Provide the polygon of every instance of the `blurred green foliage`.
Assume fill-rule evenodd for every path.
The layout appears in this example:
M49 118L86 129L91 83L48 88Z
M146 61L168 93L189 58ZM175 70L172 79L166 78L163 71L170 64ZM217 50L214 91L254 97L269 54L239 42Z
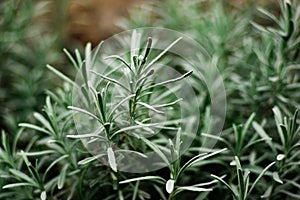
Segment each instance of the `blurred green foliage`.
M32 117L32 111L41 109L45 95L45 90L51 88L53 84L50 76L45 67L47 63L61 63L62 59L61 55L62 43L61 33L54 28L53 23L51 9L51 1L37 1L31 0L27 1L17 0L6 0L0 2L0 87L0 103L1 107L0 122L0 127L12 133L17 131L17 124L19 121L30 120Z

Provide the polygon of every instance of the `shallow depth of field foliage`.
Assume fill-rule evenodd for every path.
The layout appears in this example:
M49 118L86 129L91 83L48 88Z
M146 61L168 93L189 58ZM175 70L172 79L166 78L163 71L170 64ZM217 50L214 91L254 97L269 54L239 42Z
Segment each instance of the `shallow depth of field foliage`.
M171 55L167 54L158 59L159 52L151 51L152 38L139 42L144 51L126 57L112 56L123 67L131 72L125 79L134 83L122 87L126 95L115 106L110 105L111 87L120 85L117 79L119 71L112 77L112 72L105 74L87 72L84 65L93 63L94 55L89 43L83 52L76 50L64 50L66 57L73 66L73 74L81 74L83 78L83 85L81 89L87 100L100 112L94 113L72 105L74 78L60 71L61 55L58 42L60 36L52 35L41 27L33 27L29 25L36 13L33 8L34 2L26 4L16 0L6 0L0 3L0 70L1 133L0 156L0 199L99 199L103 200L116 199L161 199L165 200L178 199L234 199L238 200L255 199L300 199L300 120L298 110L300 106L300 1L276 0L279 12L269 9L258 8L254 2L243 8L234 7L226 1L166 0L149 2L131 10L129 18L120 20L118 25L125 30L143 27L163 27L183 32L199 42L208 53L210 58L205 64L209 67L217 67L222 75L227 95L226 117L222 134L218 136L205 132L210 121L211 109L210 94L198 76L189 69L183 68L183 76L165 81L174 85L179 84L186 78L192 79L194 90L200 103L199 115L200 123L197 133L184 133L175 125L171 123L160 129L165 133L170 129L178 129L175 141L171 141L159 134L152 138L143 138L139 133L156 130L156 124L149 124L147 112L159 112L163 108L170 106L174 108L174 121L180 115L176 108L176 100L169 96L156 98L155 107L149 99L154 92L163 93L161 85L151 85L151 79L156 72L147 67L151 61L176 66ZM118 153L112 147L115 142L121 143L122 147L143 156L143 150L152 150L160 155L162 163L168 165L160 170L142 174L126 173L118 170L115 162ZM81 142L83 136L77 132L73 119L73 111L86 115L99 123L107 141L106 151L92 156ZM184 155L179 156L181 140L186 134L197 134L195 139ZM213 149L202 148L202 142L208 139L217 141ZM62 85L54 90L49 76L61 79ZM101 78L101 82L94 88L90 83L92 74ZM128 121L118 124L117 117L122 114L128 116ZM109 165L103 165L98 159L108 156ZM42 40L34 41L34 34L43 34ZM128 108L125 113L119 111L125 101ZM172 162L165 158L165 152L169 152ZM88 139L97 137L96 133L91 133ZM166 44L166 48L171 48L173 44ZM139 167L134 162L130 167Z

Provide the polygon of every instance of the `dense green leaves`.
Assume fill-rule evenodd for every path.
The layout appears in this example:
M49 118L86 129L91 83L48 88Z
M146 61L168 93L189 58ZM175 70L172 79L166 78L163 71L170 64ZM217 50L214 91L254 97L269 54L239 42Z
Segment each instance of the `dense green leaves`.
M13 135L2 130L0 152L0 199L7 199L112 199L161 199L165 200L188 199L235 199L240 200L264 198L269 199L298 199L300 188L299 161L300 157L299 94L299 47L300 43L299 26L300 22L299 9L299 2L279 1L280 16L261 7L256 11L272 21L268 26L261 22L253 8L246 10L229 8L225 1L194 1L164 0L158 5L152 4L149 12L133 13L130 20L125 21L126 28L135 28L141 24L164 26L186 32L196 39L211 56L211 61L201 63L197 66L187 67L176 62L176 56L167 52L182 41L180 37L165 45L165 49L157 50L152 48L158 38L149 38L143 41L139 31L134 31L130 39L122 42L130 44L129 55L105 55L104 61L116 61L117 66L107 66L107 70L103 71L94 69L102 49L102 42L94 52L90 43L86 45L83 56L77 48L73 54L64 49L65 53L82 80L78 82L48 64L48 69L64 82L63 86L54 91L48 91L43 110L39 109L29 115L30 123L25 117L22 123L18 123L20 130ZM211 122L210 117L212 110L211 100L212 96L199 75L202 65L217 65L223 77L228 99L226 122L222 133L208 132L208 124L218 125L219 121ZM196 133L182 130L179 124L180 109L176 106L187 100L183 98L174 99L170 91L162 90L166 86L171 87L174 92L185 78L190 79L200 104L199 114L201 121ZM161 170L138 174L126 173L122 171L124 159L123 152L141 158L141 162L148 160L148 150L159 156L153 165L164 166ZM153 82L159 75L156 67L167 64L175 67L183 74L171 79ZM78 116L91 121L96 128L91 131L74 124ZM74 87L82 95L84 104L74 106ZM164 121L152 121L151 117L165 114L170 111L172 119ZM191 146L184 151L184 139L193 134L197 135ZM131 169L140 169L141 165L126 157L127 167ZM201 147L204 140L213 140L217 144L209 149ZM10 3L6 3L7 9L0 2L0 10L5 9L6 17L12 14ZM189 99L191 110L196 108L194 99ZM0 26L12 26L4 20L0 22ZM113 93L115 88L121 89L119 96ZM214 82L214 74L209 74L209 81ZM0 53L5 44L0 43ZM102 62L103 68L108 63Z

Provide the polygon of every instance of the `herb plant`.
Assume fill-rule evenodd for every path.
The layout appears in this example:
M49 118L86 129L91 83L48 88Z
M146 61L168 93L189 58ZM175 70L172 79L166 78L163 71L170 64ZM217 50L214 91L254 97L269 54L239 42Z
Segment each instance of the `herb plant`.
M168 51L180 43L181 38L177 38L169 44L154 37L145 39L135 30L129 38L119 41L128 52L117 54L105 54L105 41L92 51L91 44L87 44L83 55L77 50L73 52L64 51L74 68L77 78L73 79L48 64L47 69L63 80L63 85L55 90L47 90L43 110L31 114L32 121L24 120L16 131L12 139L6 130L1 132L0 161L0 199L131 199L135 200L140 199L235 199L239 200L254 199L299 199L300 185L299 165L300 153L299 86L300 6L298 1L278 1L280 16L262 8L256 9L251 5L246 10L233 7L224 1L178 1L164 0L159 3L143 4L145 10L133 9L130 18L121 20L120 25L125 29L149 26L161 26L184 32L196 40L208 55L201 57L199 65L191 66L176 62L180 59ZM214 113L213 98L217 96L217 92L211 93L215 88L204 84L200 75L205 75L209 83L218 83L213 67L217 67L223 79L227 97L226 118L221 134L216 133L217 127L223 121L211 121L211 117ZM187 126L181 128L180 123L185 123L179 106L196 111L195 117L199 118L196 131ZM178 98L173 91L184 86L190 81L192 90L195 94L193 99ZM161 68L171 66L179 72L170 77L160 72ZM150 151L156 155L156 162L147 163ZM193 141L187 149L184 141L193 134ZM154 49L157 40L164 45L164 49ZM212 70L208 73L200 74L203 65ZM209 148L205 146L205 141L211 141L216 144ZM31 137L29 141L24 140L24 136ZM195 57L186 57L191 60Z

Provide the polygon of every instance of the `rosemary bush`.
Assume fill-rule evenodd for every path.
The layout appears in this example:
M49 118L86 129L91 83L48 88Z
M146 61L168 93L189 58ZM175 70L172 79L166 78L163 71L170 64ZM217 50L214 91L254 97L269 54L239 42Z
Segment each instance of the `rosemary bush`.
M133 10L130 19L123 19L121 24L124 29L148 26L162 26L185 32L198 41L209 55L201 64L211 68L217 66L223 78L227 96L227 114L222 134L218 135L209 129L209 125L217 126L220 121L210 122L213 111L212 99L216 94L210 92L210 88L201 81L200 65L191 67L178 62L178 57L168 52L181 38L176 39L160 50L153 48L154 37L143 40L134 30L130 40L121 41L131 54L105 55L103 62L98 63L96 58L103 48L101 43L93 53L89 43L82 56L77 49L74 53L64 50L78 76L75 81L48 64L47 68L63 80L64 85L54 91L48 91L43 111L33 113L36 123L22 122L12 141L8 140L8 134L2 130L0 154L0 199L7 199L151 199L235 199L239 200L254 199L299 199L300 185L299 165L300 153L299 88L300 6L298 1L279 1L281 15L277 17L269 11L260 8L256 11L251 6L247 11L225 6L225 1L178 1L165 0L158 4L144 5L147 10ZM182 129L177 123L181 116L178 104L186 102L186 99L178 99L163 86L167 85L173 90L186 84L190 79L196 99L189 99L187 106L197 111L200 122L195 133L188 128ZM159 69L169 64L182 73L166 80L160 76ZM154 171L142 169L149 151L153 151L159 158L152 164L158 168ZM184 142L192 134L196 136L183 155ZM21 135L33 135L29 143L22 143ZM217 143L213 148L206 148L202 145L208 140ZM261 17L265 17L272 22L265 26L259 23ZM162 123L161 112L167 113L171 118ZM215 80L215 74L205 74L211 83ZM141 158L141 163L134 162L136 156ZM95 65L104 66L103 70L92 67ZM138 170L143 173L131 173L133 169ZM199 102L199 109L193 104ZM124 152L132 156L124 157ZM169 140L171 132L173 139Z

